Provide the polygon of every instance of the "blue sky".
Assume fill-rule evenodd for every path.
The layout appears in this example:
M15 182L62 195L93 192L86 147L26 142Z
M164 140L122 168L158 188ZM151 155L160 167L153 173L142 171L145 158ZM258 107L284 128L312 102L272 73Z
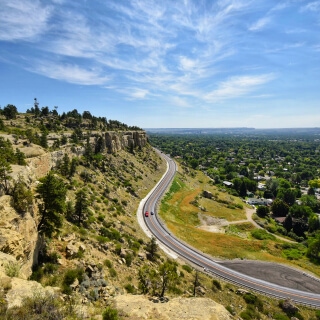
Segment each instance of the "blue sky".
M0 105L15 104L20 112L31 107L35 96L40 103L40 107L47 106L51 109L58 105L58 112L69 111L75 108L80 112L88 110L93 114L144 128L171 127L252 127L259 128L320 127L320 0L160 0L0 0Z

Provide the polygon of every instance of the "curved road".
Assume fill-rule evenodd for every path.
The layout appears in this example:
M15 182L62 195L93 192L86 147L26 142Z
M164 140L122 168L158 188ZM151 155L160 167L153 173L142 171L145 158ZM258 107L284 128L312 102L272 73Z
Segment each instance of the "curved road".
M293 289L275 284L249 276L231 269L216 262L204 254L182 242L171 234L160 221L156 214L157 203L170 185L176 171L176 165L174 161L164 154L160 155L167 161L168 167L167 172L146 199L142 211L140 209L138 214L143 215L144 221L150 232L166 247L175 252L178 256L203 269L206 273L213 274L237 285L248 288L261 293L281 299L290 299L298 303L311 306L316 308L320 308L320 294ZM149 211L149 216L145 217L145 211ZM156 213L151 216L150 212Z

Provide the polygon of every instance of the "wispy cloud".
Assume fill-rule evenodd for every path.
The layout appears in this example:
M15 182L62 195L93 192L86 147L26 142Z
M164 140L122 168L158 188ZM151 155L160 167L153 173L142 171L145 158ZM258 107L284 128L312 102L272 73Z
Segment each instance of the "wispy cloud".
M82 68L77 65L67 64L58 64L54 62L49 62L39 61L35 63L31 71L48 77L54 79L76 84L85 85L102 85L110 81L110 77L102 75L102 71L98 69L88 69Z
M271 18L269 17L264 17L260 19L254 23L250 26L248 27L249 31L258 31L262 29L271 22Z
M313 1L315 2L311 2L306 5L305 5L301 7L301 11L305 11L318 12L320 11L320 1Z
M26 41L35 41L40 35L45 34L49 27L48 24L50 18L52 14L53 8L48 5L42 5L40 1L36 0L31 1L27 0L23 1L15 0L6 1L2 0L0 2L1 9L0 20L0 40L9 41L25 40Z
M218 86L218 88L208 93L204 97L207 102L216 102L231 99L237 98L245 95L255 90L260 86L269 82L276 78L274 74L262 74L264 75L246 76L236 76L232 77L225 81L221 82Z

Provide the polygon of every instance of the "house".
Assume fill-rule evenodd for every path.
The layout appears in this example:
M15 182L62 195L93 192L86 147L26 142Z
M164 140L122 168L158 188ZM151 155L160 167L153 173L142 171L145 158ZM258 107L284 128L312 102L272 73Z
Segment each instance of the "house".
M249 198L247 201L248 204L253 205L263 205L267 206L271 205L273 201L272 199L258 198Z
M223 181L223 184L228 187L232 187L233 183L229 181Z

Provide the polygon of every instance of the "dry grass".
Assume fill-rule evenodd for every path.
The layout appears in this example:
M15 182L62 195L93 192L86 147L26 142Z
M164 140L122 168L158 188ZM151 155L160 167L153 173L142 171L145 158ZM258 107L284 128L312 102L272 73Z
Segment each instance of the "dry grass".
M231 210L226 204L200 197L202 191L205 190L211 191L216 199L222 199L235 204L242 204L241 200L226 193L218 190L215 186L211 185L206 177L199 172L195 178L178 173L172 187L165 197L161 204L160 214L169 229L179 238L205 253L215 257L226 259L233 259L238 258L276 262L303 268L315 274L320 275L320 267L311 263L304 257L298 260L287 260L283 253L280 239L270 240L258 240L251 237L251 232L255 227L250 223L231 224L227 226L225 234L211 232L198 228L200 222L198 218L198 212L214 217L226 219L227 221L232 222L246 219L245 210L237 208ZM202 212L196 205L202 206L206 208L206 212ZM194 200L198 200L195 205Z

